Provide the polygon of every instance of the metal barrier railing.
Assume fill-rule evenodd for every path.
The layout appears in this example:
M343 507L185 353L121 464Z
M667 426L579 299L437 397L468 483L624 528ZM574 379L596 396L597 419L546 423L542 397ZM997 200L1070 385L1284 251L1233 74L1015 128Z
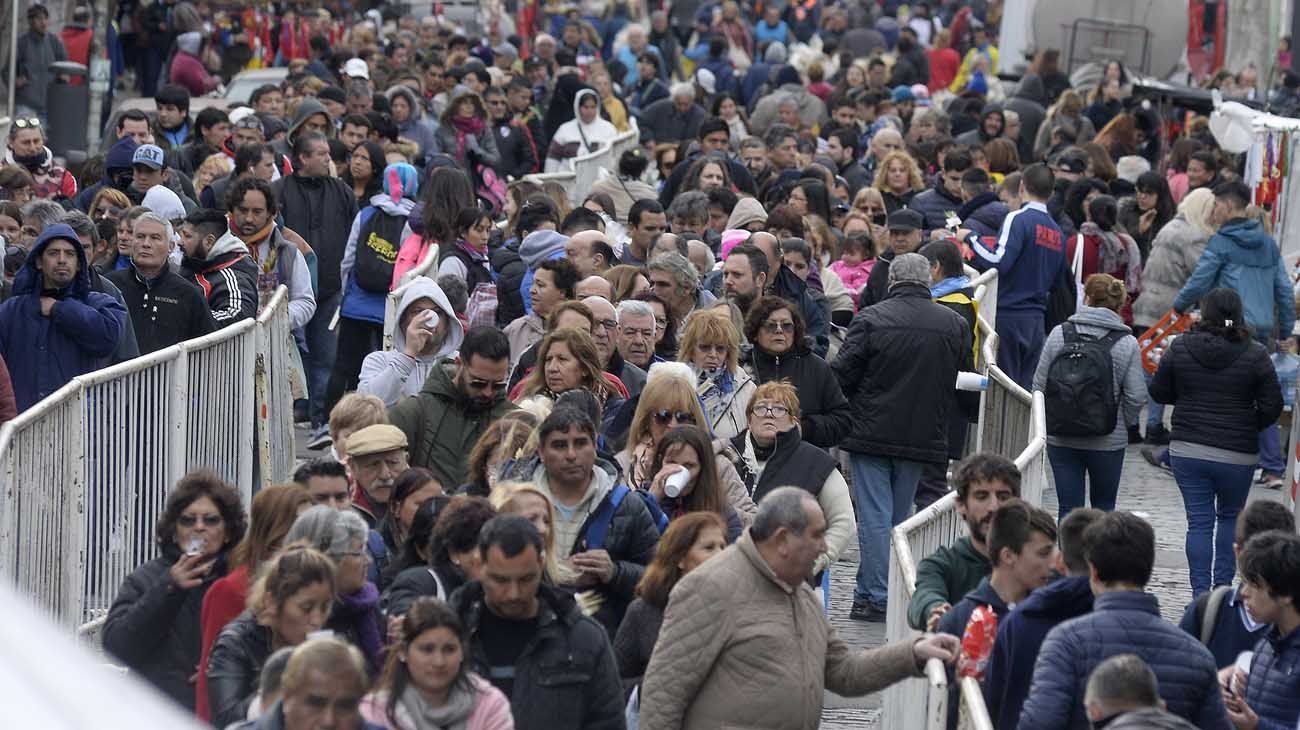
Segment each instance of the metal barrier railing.
M996 273L988 272L975 280L980 310L978 323L983 341L980 367L989 377L988 389L982 394L976 441L980 450L996 452L1012 458L1021 472L1021 497L1032 504L1040 504L1046 484L1046 426L1042 393L1031 394L1018 386L996 366L997 336L989 316L996 317ZM885 635L887 643L917 635L907 622L907 608L916 587L916 570L921 560L941 547L950 545L966 533L965 523L956 508L956 492L951 492L892 529ZM926 680L912 679L893 685L884 691L884 713L889 727L904 730L942 730L946 728L948 689L946 676L941 683L928 671ZM961 712L970 719L966 726L978 730L992 728L976 681L973 693L962 683L960 698Z
M281 287L258 320L245 320L208 335L78 377L0 428L0 575L70 628L80 625L96 610L106 609L127 574L155 554L154 528L169 489L189 470L206 467L238 487L247 505L256 481L286 480L292 467L292 404L280 380L287 380L289 334L287 289ZM256 470L255 433L260 423L269 457ZM257 398L257 360L263 361L262 384L279 400Z
M541 185L546 182L555 182L563 187L572 206L578 206L584 201L591 188L601 175L601 170L616 172L618 160L625 151L640 144L640 132L635 119L629 119L629 129L616 137L609 146L591 153L565 161L562 171L547 173L537 173L528 175L524 178Z
M957 730L994 730L994 726L987 710L979 682L973 677L962 677L959 684L960 698Z

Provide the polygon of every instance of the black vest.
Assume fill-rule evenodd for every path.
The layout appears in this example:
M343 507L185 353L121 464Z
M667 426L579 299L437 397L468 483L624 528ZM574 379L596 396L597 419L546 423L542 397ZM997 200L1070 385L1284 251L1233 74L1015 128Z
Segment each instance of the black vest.
M836 464L826 451L803 441L796 427L777 435L775 449L757 481L743 458L746 448L745 440L750 437L747 429L730 440L733 447L741 457L736 465L738 472L756 505L769 491L784 486L796 486L818 496L829 474L836 468Z

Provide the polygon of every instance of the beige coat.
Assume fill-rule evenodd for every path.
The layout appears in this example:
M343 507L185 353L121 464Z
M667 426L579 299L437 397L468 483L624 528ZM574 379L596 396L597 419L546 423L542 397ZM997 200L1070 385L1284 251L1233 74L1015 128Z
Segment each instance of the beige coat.
M543 339L545 323L535 312L516 319L507 325L504 331L510 346L511 356L511 369L512 373L522 356L530 347Z
M640 730L715 730L731 728L786 730L814 730L819 726L825 688L843 696L861 696L911 676L921 676L912 652L913 641L898 642L874 650L854 651L836 637L813 590L804 582L792 588L777 577L746 532L736 543L682 579L672 592L660 633L642 684Z

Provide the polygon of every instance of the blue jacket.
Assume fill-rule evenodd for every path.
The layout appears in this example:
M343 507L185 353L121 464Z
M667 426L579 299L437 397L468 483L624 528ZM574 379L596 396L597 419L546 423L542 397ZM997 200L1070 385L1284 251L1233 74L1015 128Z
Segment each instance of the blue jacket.
M962 226L983 237L995 237L1001 232L1002 224L1009 212L1008 206L999 199L995 192L986 192L978 195L965 203L957 212L962 221Z
M1256 624L1251 620L1239 595L1239 587L1234 587L1233 591L1226 596L1215 617L1215 623L1207 647L1215 658L1216 667L1232 666L1240 652L1253 650L1258 641L1272 628L1272 624ZM1199 641L1201 634L1201 624L1212 592L1206 592L1188 605L1178 626Z
M11 297L0 306L0 354L8 366L17 406L20 413L66 384L73 378L104 366L117 345L128 316L126 309L113 296L92 291L84 249L72 229L67 224L56 224L45 228L15 278ZM59 290L45 291L44 279L37 266L46 247L55 239L70 242L77 253L78 265L76 276L69 285ZM49 317L42 315L40 301L43 295L57 299Z
M1135 653L1149 665L1157 677L1161 696L1169 711L1197 725L1202 730L1229 730L1230 726L1220 692L1213 657L1203 645L1160 617L1157 597L1147 592L1108 592L1095 598L1093 612L1065 622L1050 631L1043 643L1035 665L1032 683L1017 726L1021 730L1086 730L1090 726L1083 707L1084 688L1091 671L1106 658L1123 653Z
M1000 621L983 689L988 712L997 728L1015 728L1028 692L1038 654L1043 641L1051 629L1063 622L1092 611L1093 597L1087 577L1067 576L1034 591Z
M945 228L949 211L954 214L964 206L961 199L953 196L944 186L942 176L937 176L931 188L916 194L908 204L907 207L923 215L925 231Z
M1258 730L1294 730L1300 717L1300 628L1294 629L1286 636L1282 636L1277 628L1273 628L1256 646L1246 689L1246 702L1259 718Z
M1237 291L1242 298L1247 323L1260 337L1268 334L1277 324L1284 335L1289 335L1295 322L1294 299L1286 268L1277 245L1258 221L1243 218L1227 221L1210 239L1191 276L1175 298L1172 308L1184 313L1198 304L1201 298L1213 288L1226 287Z
M990 576L985 576L978 585L941 617L936 632L962 637L973 612L979 605L991 605L1000 622L1009 610L1008 606L990 585Z
M1031 313L1045 313L1048 294L1066 263L1063 235L1044 204L1032 201L1006 216L996 242L992 246L974 233L966 239L975 254L972 264L978 269L996 268L999 274L998 310Z

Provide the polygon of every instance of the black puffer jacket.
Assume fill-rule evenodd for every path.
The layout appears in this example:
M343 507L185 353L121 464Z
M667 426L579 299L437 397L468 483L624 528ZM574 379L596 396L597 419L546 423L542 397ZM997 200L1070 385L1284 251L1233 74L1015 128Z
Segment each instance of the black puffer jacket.
M163 549L163 556L145 563L128 576L119 589L108 615L103 634L104 648L176 702L192 711L195 704L194 684L190 682L201 657L200 614L204 597L211 584L225 574L225 555L219 556L210 574L200 586L186 590L176 586L168 572L181 555L175 544Z
M340 179L332 177L310 178L294 174L280 179L273 184L273 191L277 196L284 227L291 229L305 239L317 256L318 284L317 301L324 300L342 289L341 265L354 218L359 213L354 191Z
M801 412L800 424L803 440L818 447L830 448L839 444L852 427L852 411L828 363L801 344L784 354L774 355L757 346L747 346L742 354L742 364L748 373L760 384L775 380L787 379L797 390Z
M1258 446L1258 431L1277 421L1282 409L1282 395L1277 375L1264 347L1255 341L1236 342L1205 332L1193 332L1177 337L1164 355L1149 386L1149 395L1157 402L1176 406L1172 423L1172 440L1201 444L1243 453L1256 453Z
M496 323L499 328L503 328L511 322L525 315L521 286L528 269L518 252L519 239L513 239L489 251L491 271L497 275L498 303L496 313Z
M513 686L509 697L517 730L612 730L625 728L623 691L613 653L606 633L596 621L583 615L571 595L542 584L539 588L540 607L535 638L527 642L513 668ZM469 638L466 659L471 669L489 681L493 679L492 668L479 635L481 617L486 609L482 585L472 581L453 594L449 603L462 620Z
M966 320L946 307L931 301L929 288L917 283L896 284L884 301L858 312L831 368L852 408L855 418L851 432L840 445L851 452L930 463L947 463L948 416L958 371L973 371L972 336ZM967 410L978 408L978 393L959 391L956 400Z
M250 704L258 689L261 671L265 662L271 653L271 630L259 624L251 612L246 611L221 631L210 652L207 670L207 681L212 725L217 728L224 728L245 718Z

